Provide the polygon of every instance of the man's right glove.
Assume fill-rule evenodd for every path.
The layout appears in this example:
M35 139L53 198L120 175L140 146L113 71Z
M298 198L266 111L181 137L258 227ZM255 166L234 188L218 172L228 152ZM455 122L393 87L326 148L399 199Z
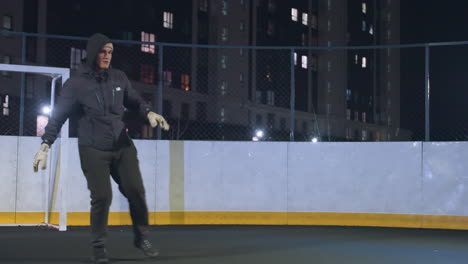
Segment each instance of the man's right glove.
M42 145L41 143L40 149L35 156L33 164L34 172L38 172L38 168L40 164L40 166L42 170L45 170L47 166L47 153L49 149L50 148L48 144L43 143Z
M147 115L147 117L149 121L152 128L154 128L159 125L162 128L167 131L170 127L166 120L160 115L153 112L149 112Z

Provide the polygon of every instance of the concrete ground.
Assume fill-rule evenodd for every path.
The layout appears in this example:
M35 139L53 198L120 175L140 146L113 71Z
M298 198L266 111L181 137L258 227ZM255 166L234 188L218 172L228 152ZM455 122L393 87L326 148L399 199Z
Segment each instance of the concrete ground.
M135 263L210 264L252 263L285 264L305 263L310 264L366 264L370 263L385 264L413 264L417 263L432 264L451 264L468 263L468 231L446 230L409 229L353 227L291 226L160 226L152 227L151 240L161 250L161 255L155 259L146 258L132 246L132 233L130 227L113 226L109 230L108 252L112 263L130 264ZM0 227L0 263L14 264L19 263L90 263L89 227L69 227L69 231L61 232L43 227Z

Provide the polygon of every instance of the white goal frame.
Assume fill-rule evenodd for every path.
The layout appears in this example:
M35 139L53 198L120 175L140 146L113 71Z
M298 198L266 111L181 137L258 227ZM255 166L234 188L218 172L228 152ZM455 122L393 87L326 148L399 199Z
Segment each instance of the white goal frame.
M49 153L47 168L42 174L46 177L44 187L45 196L44 203L44 207L45 219L44 223L12 224L0 224L0 226L39 226L43 225L55 228L61 231L67 231L67 213L66 192L67 180L69 141L69 121L67 120L64 124L61 129L60 137L52 147ZM0 64L0 71L37 74L50 77L52 78L51 87L51 115L53 115L53 110L55 103L55 85L57 80L61 78L62 86L70 78L70 69L66 68L24 65L6 64ZM56 225L50 223L50 215L54 210L55 207L58 211L59 215L59 223ZM58 198L59 203L56 207L56 200ZM52 190L49 189L52 185Z

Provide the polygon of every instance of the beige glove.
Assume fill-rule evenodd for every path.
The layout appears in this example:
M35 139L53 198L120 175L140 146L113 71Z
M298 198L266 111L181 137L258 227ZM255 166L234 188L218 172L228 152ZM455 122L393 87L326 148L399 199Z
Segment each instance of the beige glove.
M160 115L153 112L149 112L147 115L147 117L152 127L154 128L159 125L162 128L167 131L170 127L166 120Z
M49 149L49 145L44 143L40 146L40 149L35 156L33 164L34 172L38 172L38 168L40 164L42 170L45 170L47 166L47 153Z

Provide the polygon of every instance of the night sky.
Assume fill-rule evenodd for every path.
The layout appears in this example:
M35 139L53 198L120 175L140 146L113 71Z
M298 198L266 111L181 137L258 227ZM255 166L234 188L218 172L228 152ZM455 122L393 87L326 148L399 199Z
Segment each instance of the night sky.
M463 46L435 47L430 49L431 107L431 140L437 141L452 140L468 140L468 102L468 44ZM449 1L433 1L412 0L410 1L401 1L401 44L458 41L468 41L468 1L453 0ZM401 94L402 98L401 103L402 127L410 127L424 134L424 105L424 53L423 48L417 49L406 49L402 51L401 66Z

